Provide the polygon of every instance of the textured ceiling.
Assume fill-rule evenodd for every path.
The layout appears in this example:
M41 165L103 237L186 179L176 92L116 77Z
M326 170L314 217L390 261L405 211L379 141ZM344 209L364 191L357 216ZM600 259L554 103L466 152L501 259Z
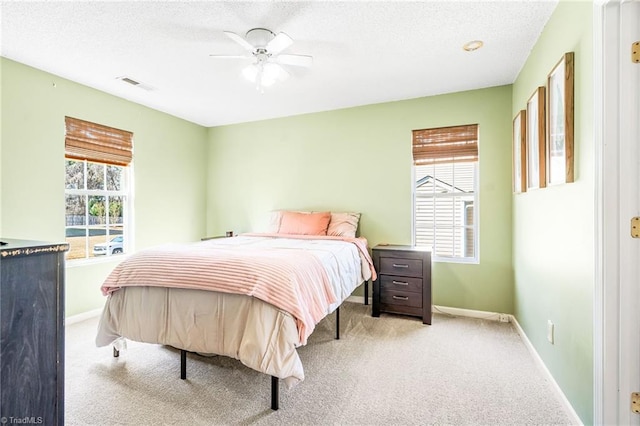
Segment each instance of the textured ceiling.
M1 48L2 56L205 126L212 126L273 118L513 83L558 1L381 1L241 2L231 1L79 2L6 2L1 3ZM291 79L267 88L261 95L239 72L251 61L242 59L213 59L208 54L243 54L242 48L224 35L222 31L232 31L240 35L255 27L268 28L276 33L283 31L294 39L294 44L283 52L311 55L315 62L310 69L288 67ZM484 48L473 52L463 51L462 44L475 39L484 40ZM132 86L115 78L126 76L152 87L151 91Z

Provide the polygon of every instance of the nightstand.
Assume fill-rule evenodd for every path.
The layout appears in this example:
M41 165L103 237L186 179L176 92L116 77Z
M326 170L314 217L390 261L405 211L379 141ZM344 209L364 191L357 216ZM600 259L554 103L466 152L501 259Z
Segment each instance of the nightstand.
M424 324L432 324L431 250L421 247L396 245L378 245L372 249L373 261L377 274L377 278L373 283L373 295L372 316L379 317L381 312L407 315L421 317Z

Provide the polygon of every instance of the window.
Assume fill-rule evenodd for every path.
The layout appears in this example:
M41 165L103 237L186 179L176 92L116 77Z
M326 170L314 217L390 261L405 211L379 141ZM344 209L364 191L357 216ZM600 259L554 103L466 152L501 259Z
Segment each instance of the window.
M478 172L478 125L466 125L452 127L417 130L413 130L413 154L415 186L414 191L414 243L419 246L430 246L434 259L473 262L478 261L478 203L477 194Z
M130 165L132 157L132 133L72 118L66 116L65 157L65 222L66 240L70 246L66 259L82 259L113 256L126 252L130 235L128 227L131 201L130 190L131 175Z

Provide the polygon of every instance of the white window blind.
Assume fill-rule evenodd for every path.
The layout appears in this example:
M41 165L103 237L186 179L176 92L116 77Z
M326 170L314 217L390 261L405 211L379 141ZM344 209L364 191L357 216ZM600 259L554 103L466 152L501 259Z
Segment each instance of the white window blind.
M432 129L414 130L413 135L413 153L415 182L414 195L414 240L416 245L431 247L435 258L445 258L472 261L477 259L477 210L478 134L478 125L469 125Z

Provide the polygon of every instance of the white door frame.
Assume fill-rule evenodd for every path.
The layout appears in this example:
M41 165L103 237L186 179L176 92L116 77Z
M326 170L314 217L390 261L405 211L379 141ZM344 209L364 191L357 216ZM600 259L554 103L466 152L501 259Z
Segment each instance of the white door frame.
M632 239L630 235L630 218L640 215L640 147L640 127L637 122L640 115L640 64L631 63L631 43L640 39L640 0L598 0L594 6L594 132L596 151L596 228L594 314L594 424L611 424L640 425L640 415L631 413L630 392L640 391L640 269L640 239Z

